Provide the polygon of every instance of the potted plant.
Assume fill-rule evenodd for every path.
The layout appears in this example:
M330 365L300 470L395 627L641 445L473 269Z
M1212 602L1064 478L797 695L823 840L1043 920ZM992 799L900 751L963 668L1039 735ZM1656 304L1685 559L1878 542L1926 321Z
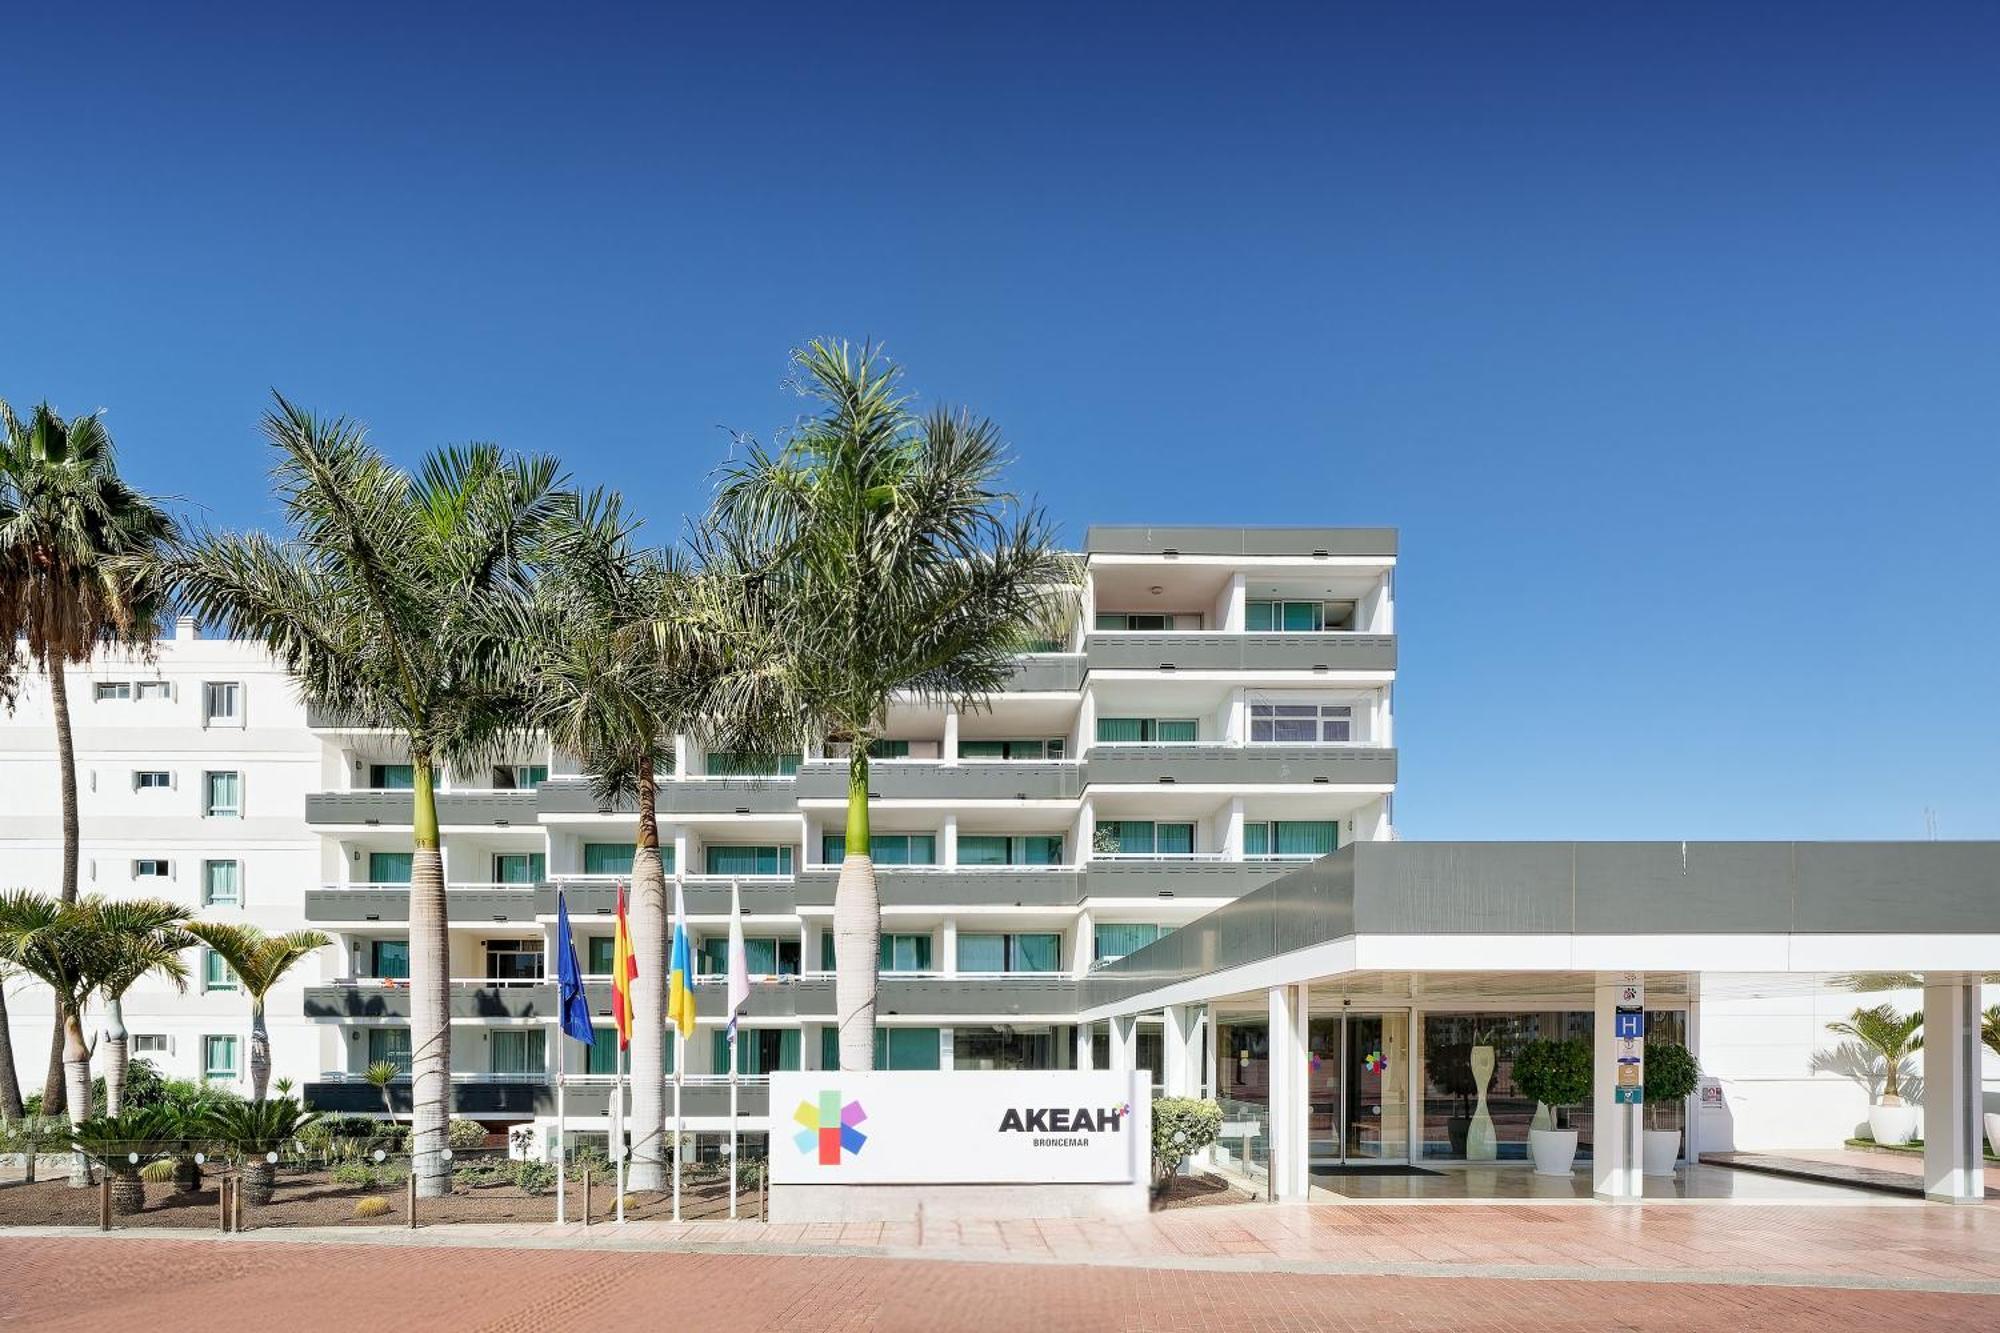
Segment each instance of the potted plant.
M1923 1047L1921 1010L1901 1015L1887 1004L1855 1010L1848 1019L1828 1023L1828 1031L1847 1037L1884 1063L1882 1094L1867 1112L1871 1134L1876 1143L1886 1146L1904 1145L1914 1136L1917 1125L1917 1108L1905 1104L1901 1096L1902 1065L1906 1057Z
M1571 1108L1591 1097L1593 1056L1590 1044L1580 1037L1556 1040L1538 1040L1525 1043L1513 1058L1512 1081L1523 1094L1551 1108L1553 1128L1529 1130L1530 1148L1536 1174L1567 1177L1571 1172L1578 1145L1578 1133L1569 1123Z
M1982 1026L1982 1040L1986 1048L2000 1056L2000 1005L1994 1005L1985 1011ZM1994 1154L2000 1155L2000 1113L1986 1112L1984 1120L1989 1147Z
M1661 1129L1657 1125L1659 1107L1689 1098L1699 1084L1700 1072L1697 1060L1685 1046L1671 1041L1648 1041L1644 1048L1644 1093L1648 1123L1643 1133L1642 1162L1644 1175L1672 1177L1680 1153L1681 1131L1673 1128Z

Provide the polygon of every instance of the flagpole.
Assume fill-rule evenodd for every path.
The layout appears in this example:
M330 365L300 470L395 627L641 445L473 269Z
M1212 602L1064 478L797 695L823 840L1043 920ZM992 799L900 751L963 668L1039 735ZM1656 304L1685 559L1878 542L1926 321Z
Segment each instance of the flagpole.
M565 1175L566 1159L565 1143L566 1137L566 1048L563 1031L558 1024L555 1034L558 1050L556 1166L557 1187L556 1222L560 1226L566 1223Z
M674 1141L672 1147L672 1172L673 1218L677 1223L681 1220L682 1114L682 1074L684 1065L683 1040L677 1024L674 1031L675 1064L674 1085Z
M617 1065L612 1092L612 1154L616 1195L616 1222L624 1223L625 1195L625 1143L624 1120L625 1076L625 1053L622 1042L617 1052Z
M735 1019L732 1014L729 1044L730 1067L729 1102L730 1109L729 1152L728 1168L729 1176L729 1216L732 1220L737 1217L738 1083L739 1058L738 1053L740 1033L736 1029Z
M744 966L739 956L743 938L740 903L740 881L732 880L732 917L728 964L731 1013L728 1020L729 1040L729 1150L727 1168L729 1175L729 1216L733 1221L738 1215L737 1187L739 1046L740 1030L735 991L739 967Z

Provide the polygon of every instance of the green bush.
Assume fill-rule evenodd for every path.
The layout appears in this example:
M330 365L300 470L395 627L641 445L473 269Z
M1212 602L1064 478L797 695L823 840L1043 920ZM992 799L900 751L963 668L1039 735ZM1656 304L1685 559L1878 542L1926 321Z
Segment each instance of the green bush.
M1221 1131L1223 1116L1219 1104L1208 1098L1164 1097L1152 1102L1152 1159L1156 1179L1163 1181L1177 1170L1188 1156L1215 1143Z
M1649 1117L1657 1106L1682 1100L1694 1093L1699 1085L1700 1070L1697 1059L1683 1044L1667 1041L1648 1041L1645 1046L1644 1065L1644 1093Z
M570 1149L567 1164L569 1173L578 1175L587 1170L597 1179L608 1178L611 1173L611 1165L608 1152L593 1145L586 1145Z
M447 1145L455 1151L485 1147L487 1133L483 1125L475 1121L463 1119L453 1119L448 1122Z
M1515 1055L1512 1067L1512 1081L1521 1093L1550 1107L1559 1127L1567 1128L1570 1108L1589 1100L1592 1095L1593 1052L1589 1040L1578 1037L1556 1040L1546 1039L1526 1042Z
M166 1081L156 1067L148 1060L142 1057L127 1060L126 1079L121 1110L129 1111L157 1104L161 1101ZM103 1116L108 1103L104 1076L100 1075L92 1080L92 1112L94 1116Z
M376 1168L371 1164L357 1161L340 1163L331 1169L330 1177L333 1182L340 1185L370 1188L378 1186L380 1182Z
M539 1195L551 1191L555 1183L555 1169L550 1164L538 1161L525 1160L514 1163L514 1184L525 1193Z

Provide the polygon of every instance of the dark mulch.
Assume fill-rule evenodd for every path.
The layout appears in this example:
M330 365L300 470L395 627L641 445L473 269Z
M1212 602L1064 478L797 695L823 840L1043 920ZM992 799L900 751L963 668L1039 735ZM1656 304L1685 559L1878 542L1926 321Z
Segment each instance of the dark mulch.
M1217 1175L1204 1173L1193 1175L1172 1177L1153 1194L1153 1209L1159 1210L1252 1202L1255 1196Z

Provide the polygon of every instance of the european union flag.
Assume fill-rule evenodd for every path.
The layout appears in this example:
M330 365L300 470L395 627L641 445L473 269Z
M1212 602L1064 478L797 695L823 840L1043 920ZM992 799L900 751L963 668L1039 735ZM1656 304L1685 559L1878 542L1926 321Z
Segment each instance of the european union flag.
M558 895L558 926L557 955L560 1025L564 1033L588 1046L594 1042L589 1006L567 913L566 899L560 889Z

